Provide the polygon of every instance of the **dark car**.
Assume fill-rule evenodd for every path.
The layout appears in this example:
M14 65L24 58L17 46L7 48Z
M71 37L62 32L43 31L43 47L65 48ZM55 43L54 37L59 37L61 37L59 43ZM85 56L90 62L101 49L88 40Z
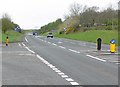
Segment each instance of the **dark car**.
M37 36L37 32L32 32L34 33L32 34Z

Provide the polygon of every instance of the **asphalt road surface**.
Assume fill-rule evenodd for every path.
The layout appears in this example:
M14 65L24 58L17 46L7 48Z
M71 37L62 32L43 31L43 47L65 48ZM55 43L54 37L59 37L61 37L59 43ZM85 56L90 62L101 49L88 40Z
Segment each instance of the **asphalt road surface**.
M118 52L110 54L109 50L109 46L107 45L102 45L102 50L97 52L96 48L96 44L87 42L71 40L66 39L52 38L48 38L41 36L39 36L27 35L24 40L23 42L9 44L9 46L7 47L3 46L2 53L2 73L3 73L2 77L2 81L3 85L118 85L118 64L119 66Z

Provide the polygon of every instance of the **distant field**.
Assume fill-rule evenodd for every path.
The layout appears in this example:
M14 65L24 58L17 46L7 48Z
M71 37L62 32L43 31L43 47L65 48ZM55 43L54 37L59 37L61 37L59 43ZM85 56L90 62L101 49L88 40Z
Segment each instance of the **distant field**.
M53 35L60 38L65 38L77 40L85 41L92 42L96 42L97 38L101 37L100 38L102 39L102 43L105 44L109 44L109 43L111 39L115 39L116 41L116 45L118 45L118 31L113 30L109 31L111 30L92 30L90 31L82 32L70 34L66 35L67 34L61 34L61 35L57 33Z
M22 37L25 35L23 33L19 33L14 31L9 31L7 32L5 33L7 34L2 33L2 42L5 42L6 40L6 36L8 36L9 42L17 42L22 40Z

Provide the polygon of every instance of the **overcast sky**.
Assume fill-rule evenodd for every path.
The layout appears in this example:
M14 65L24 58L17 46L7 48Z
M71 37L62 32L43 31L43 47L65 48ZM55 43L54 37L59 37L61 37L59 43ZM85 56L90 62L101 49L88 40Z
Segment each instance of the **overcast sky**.
M39 28L44 25L49 23L50 22L54 21L59 18L63 19L65 14L68 14L70 5L74 3L74 2L78 3L82 5L87 5L88 7L97 6L101 8L99 9L104 9L111 5L116 8L117 6L117 2L120 0L0 0L0 16L5 13L8 13L11 17L13 22L14 22L20 25L21 28L26 29L30 29Z

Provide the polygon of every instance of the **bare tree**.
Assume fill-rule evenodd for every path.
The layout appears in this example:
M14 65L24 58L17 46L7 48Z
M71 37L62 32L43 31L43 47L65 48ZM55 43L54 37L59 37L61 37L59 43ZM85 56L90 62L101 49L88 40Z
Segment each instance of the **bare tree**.
M76 16L80 15L80 13L82 9L82 5L78 4L79 3L75 3L71 5L70 6L70 15L72 16Z

